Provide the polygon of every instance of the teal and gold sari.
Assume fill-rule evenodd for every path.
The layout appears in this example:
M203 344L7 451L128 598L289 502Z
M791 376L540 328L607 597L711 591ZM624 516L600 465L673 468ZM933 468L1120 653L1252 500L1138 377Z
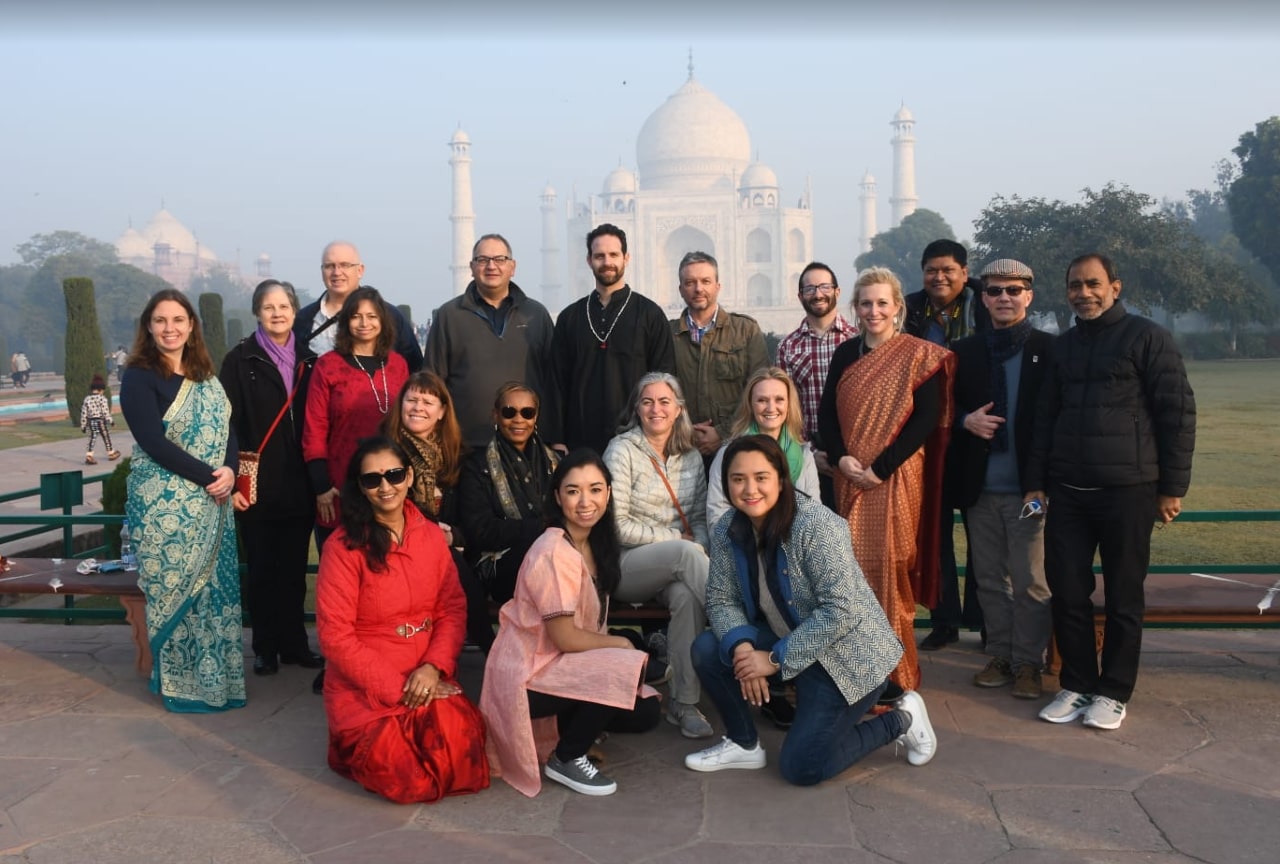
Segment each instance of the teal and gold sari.
M160 466L140 448L135 448L128 480L127 510L138 555L139 585L145 595L148 632L153 661L149 688L162 697L166 708L174 712L205 713L246 705L237 547L231 503L220 505L200 486ZM216 376L200 383L185 380L164 417L165 437L208 465L223 465L229 432L230 405Z

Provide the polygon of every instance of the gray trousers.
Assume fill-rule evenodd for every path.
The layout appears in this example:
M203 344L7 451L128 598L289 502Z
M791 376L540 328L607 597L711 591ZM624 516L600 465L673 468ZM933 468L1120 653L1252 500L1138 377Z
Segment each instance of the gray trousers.
M1041 667L1052 629L1050 598L1044 567L1044 517L1018 518L1023 504L1021 494L985 493L966 512L967 528L973 571L987 632L986 654L1009 661L1015 667L1026 662Z
M666 604L671 616L667 636L669 659L672 672L671 693L675 701L694 705L700 700L700 684L692 665L691 650L694 640L706 626L704 606L709 567L708 555L698 543L685 540L672 540L626 549L621 555L621 582L613 597L614 602L639 603L656 598Z

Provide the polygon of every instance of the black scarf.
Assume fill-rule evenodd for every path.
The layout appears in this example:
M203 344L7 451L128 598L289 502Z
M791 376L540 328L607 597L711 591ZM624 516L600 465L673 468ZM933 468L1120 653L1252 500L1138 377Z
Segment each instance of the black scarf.
M526 443L523 453L500 434L493 436L515 505L523 518L543 516L544 498L549 486L549 479L555 468L555 461L548 453L539 436L536 432Z
M996 416L1007 419L1008 405L1007 381L1005 363L1021 351L1032 329L1030 321L1025 319L1007 328L991 329L985 332L987 350L990 367L991 396L994 403L992 413ZM1006 452L1008 448L1007 423L997 425L990 447L992 451Z

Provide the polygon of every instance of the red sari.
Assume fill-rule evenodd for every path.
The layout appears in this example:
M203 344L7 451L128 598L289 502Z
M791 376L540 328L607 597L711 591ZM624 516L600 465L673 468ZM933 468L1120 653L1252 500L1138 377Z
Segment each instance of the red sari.
M316 596L318 637L327 661L324 699L329 728L329 766L337 773L397 803L433 802L447 795L476 792L489 786L484 723L476 707L462 694L434 700L419 709L399 704L408 674L426 662L440 670L442 681L453 680L465 630L466 601L440 527L426 520L414 506L406 504L403 541L388 552L386 572L372 572L362 551L346 548L344 531L339 529L321 559ZM403 636L396 630L407 624L426 628Z
M836 510L848 519L856 559L904 646L904 655L889 680L907 690L917 689L921 678L914 636L915 603L936 606L939 586L939 521L932 516L941 510L943 465L953 417L952 379L956 356L945 348L901 333L850 365L837 384L837 412L847 453L868 466L897 438L915 408L909 394L936 374L943 376L939 382L940 418L924 444L879 485L869 490L859 489L835 472Z

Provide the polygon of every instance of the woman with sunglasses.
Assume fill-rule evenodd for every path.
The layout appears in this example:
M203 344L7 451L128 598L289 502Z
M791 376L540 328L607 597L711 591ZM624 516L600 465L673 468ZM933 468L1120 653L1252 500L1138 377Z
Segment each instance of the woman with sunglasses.
M361 439L350 461L343 489L342 521L320 561L316 598L318 636L328 663L324 699L329 731L328 763L333 771L397 803L433 802L447 795L475 792L488 787L489 777L483 722L477 709L463 694L454 677L463 642L466 606L441 529L405 501L415 476L407 455L395 442L383 437Z
M894 699L919 687L920 673L914 633L915 604L936 607L939 581L939 520L920 516L940 512L944 461L952 418L952 385L956 357L947 349L902 332L907 311L899 279L886 268L873 267L859 273L851 302L860 324L860 336L841 344L833 355L819 410L820 439L828 446L828 460L835 469L836 510L848 520L855 556L905 649L883 698Z
M463 530L468 540L466 557L494 602L502 604L513 597L517 575L526 552L545 530L544 505L559 454L543 443L538 430L540 398L530 387L518 382L509 382L498 388L493 405L494 435L486 447L471 454L465 462L459 488L459 507Z
M422 370L410 376L400 391L384 424L383 432L405 450L414 469L414 480L409 491L410 500L428 517L436 521L443 531L466 595L468 614L467 637L473 643L487 653L493 641L493 627L489 618L484 590L460 550L466 546L459 522L458 482L461 471L463 444L453 400L443 380L433 372Z
M658 694L641 683L648 656L624 636L608 634L606 624L610 599L621 578L619 539L615 525L610 472L595 451L580 447L560 461L552 477L545 512L548 527L524 557L513 598L501 608L499 634L486 665L480 706L489 727L490 756L495 770L518 791L531 797L540 792L539 760L546 753L544 776L583 794L601 796L616 792L616 782L598 771L586 754L603 731L642 732L654 728L660 717Z

